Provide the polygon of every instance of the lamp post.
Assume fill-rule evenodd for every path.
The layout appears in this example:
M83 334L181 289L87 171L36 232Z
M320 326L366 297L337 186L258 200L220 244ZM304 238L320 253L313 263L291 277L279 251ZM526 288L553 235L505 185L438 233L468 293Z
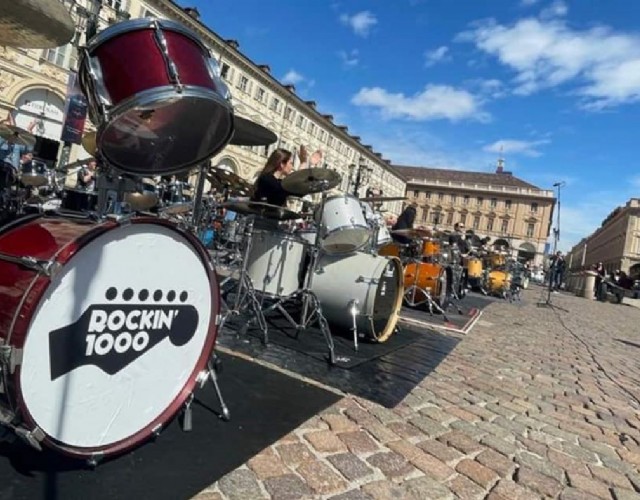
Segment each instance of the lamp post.
M560 239L560 220L561 198L561 188L567 184L563 181L559 182L553 183L553 187L557 188L557 219L556 226L554 229L554 237L553 254L555 254L557 250L557 245Z
M359 190L362 185L367 184L370 180L373 168L367 165L365 159L361 156L357 166L354 164L349 165L349 177L350 185L353 181L353 195L359 198Z

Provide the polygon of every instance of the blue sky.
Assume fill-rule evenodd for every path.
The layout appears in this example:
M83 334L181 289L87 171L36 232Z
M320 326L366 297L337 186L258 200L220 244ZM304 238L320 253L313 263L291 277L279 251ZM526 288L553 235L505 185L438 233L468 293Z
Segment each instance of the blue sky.
M302 98L315 100L321 112L335 115L334 119L397 164L491 171L502 147L508 171L540 187L551 189L554 182L565 181L561 197L561 249L566 249L597 228L606 215L640 190L638 121L640 107L640 2L623 0L459 0L356 0L337 2L314 0L179 0L181 6L197 6L206 25L225 38L238 39L241 51L258 64L269 64L274 75L284 83L294 83Z

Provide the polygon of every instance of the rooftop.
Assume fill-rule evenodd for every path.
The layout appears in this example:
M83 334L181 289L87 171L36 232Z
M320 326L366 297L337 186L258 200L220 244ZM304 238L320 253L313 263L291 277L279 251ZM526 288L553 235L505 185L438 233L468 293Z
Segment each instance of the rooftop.
M516 177L509 173L495 173L468 171L410 166L398 166L394 165L393 168L395 170L408 181L414 178L429 181L459 182L466 184L482 184L496 186L505 186L540 190L541 188Z

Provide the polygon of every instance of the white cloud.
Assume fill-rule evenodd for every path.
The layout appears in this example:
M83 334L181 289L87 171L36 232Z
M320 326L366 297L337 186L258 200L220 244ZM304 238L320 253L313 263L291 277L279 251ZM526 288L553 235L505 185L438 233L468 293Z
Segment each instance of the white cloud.
M486 122L490 119L490 115L482 110L480 101L472 94L466 91L443 85L427 85L423 91L408 97L401 93L391 93L384 89L379 87L368 88L364 86L351 100L352 104L359 106L378 108L386 118L401 118L420 121L443 119L447 119L451 121L457 121L465 119L473 119Z
M361 11L351 16L347 14L342 14L339 19L345 25L350 27L357 36L366 37L369 35L370 31L378 22L376 16L369 11Z
M305 80L304 76L293 69L291 69L281 78L281 83L286 84L290 84L297 85Z
M502 139L483 147L483 151L492 153L515 154L519 154L531 157L538 157L542 155L538 148L538 147L549 143L549 140L543 140L529 141L509 139Z
M338 55L342 61L343 65L347 67L356 67L359 63L359 52L356 48L348 52L344 50L338 51Z
M582 99L581 104L590 110L640 101L640 36L636 34L619 33L605 27L597 27L581 31L570 28L563 20L542 20L528 17L509 26L498 24L493 20L477 25L473 30L459 34L456 40L473 42L479 50L496 57L502 63L517 72L514 81L516 94L528 95L543 89L570 83L578 85L575 91Z
M441 62L447 61L451 59L448 47L444 46L441 46L436 49L429 51L425 51L425 66L429 67Z
M567 15L568 11L568 7L564 1L560 0L556 0L546 8L541 11L540 16L541 19L549 19L557 17L562 17Z
M535 5L540 0L521 0L519 4L523 7L527 7Z

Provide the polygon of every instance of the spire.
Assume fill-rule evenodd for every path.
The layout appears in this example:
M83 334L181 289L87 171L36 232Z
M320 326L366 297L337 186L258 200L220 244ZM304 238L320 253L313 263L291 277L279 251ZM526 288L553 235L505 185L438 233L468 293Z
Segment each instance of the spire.
M504 163L503 152L503 148L501 145L500 150L500 155L497 161L497 163L496 174L500 174L504 173Z

